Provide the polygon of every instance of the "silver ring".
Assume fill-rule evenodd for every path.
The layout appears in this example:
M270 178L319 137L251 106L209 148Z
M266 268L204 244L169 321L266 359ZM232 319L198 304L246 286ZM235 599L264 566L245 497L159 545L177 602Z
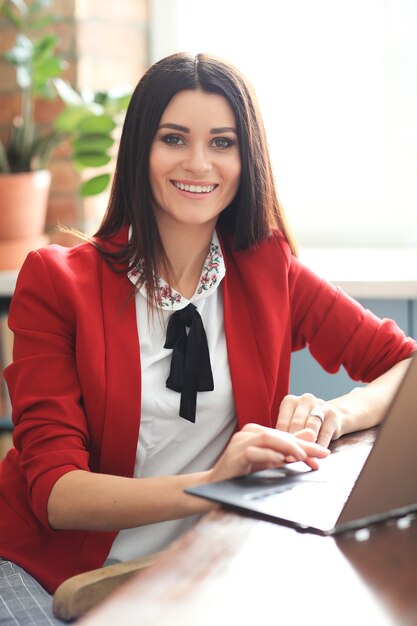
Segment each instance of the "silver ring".
M310 412L308 417L317 417L321 422L322 424L324 421L324 416L323 411L322 411L319 409L314 409L311 411Z

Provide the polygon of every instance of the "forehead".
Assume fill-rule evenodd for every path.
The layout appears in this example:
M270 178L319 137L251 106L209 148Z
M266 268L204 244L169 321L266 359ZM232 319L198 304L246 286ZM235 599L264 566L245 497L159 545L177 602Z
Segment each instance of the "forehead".
M214 122L214 126L222 127L225 126L236 126L235 116L233 110L225 97L219 94L209 93L199 90L184 90L179 92L171 99L163 113L161 119L161 123L165 123L170 122L183 125L188 127L192 124L206 125L211 127Z

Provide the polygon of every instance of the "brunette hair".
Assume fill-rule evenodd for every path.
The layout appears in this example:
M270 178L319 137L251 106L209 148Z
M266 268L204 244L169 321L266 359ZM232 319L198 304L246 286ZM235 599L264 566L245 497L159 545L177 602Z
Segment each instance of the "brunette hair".
M236 123L241 162L241 177L237 194L231 203L219 216L218 223L220 230L226 229L232 232L235 249L240 250L255 246L270 235L273 229L278 229L288 241L295 254L295 246L276 191L263 123L258 108L256 97L249 83L235 67L223 60L207 54L190 55L186 53L177 53L161 60L152 66L140 80L132 96L126 115L119 148L116 169L109 205L100 227L95 236L105 240L126 225L131 227L130 241L116 252L106 251L97 241L100 251L110 263L127 263L134 268L143 257L144 280L155 296L153 276L159 266L169 270L169 264L165 255L154 215L149 173L150 150L163 112L174 95L183 90L198 90L221 95L226 98L234 113Z

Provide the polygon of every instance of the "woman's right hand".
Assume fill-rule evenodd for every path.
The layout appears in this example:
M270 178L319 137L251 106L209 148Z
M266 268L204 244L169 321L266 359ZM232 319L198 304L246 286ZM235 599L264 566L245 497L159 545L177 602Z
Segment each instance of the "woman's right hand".
M209 474L208 481L213 482L232 478L267 469L277 468L288 462L297 461L303 461L312 469L318 469L317 459L327 457L330 451L315 442L315 433L306 429L293 434L255 424L247 424L241 430L234 434L222 455Z

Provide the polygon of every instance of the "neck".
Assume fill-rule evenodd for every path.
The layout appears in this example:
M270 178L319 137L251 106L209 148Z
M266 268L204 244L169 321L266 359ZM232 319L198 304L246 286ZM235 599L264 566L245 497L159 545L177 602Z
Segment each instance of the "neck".
M167 256L170 266L170 275L167 275L163 268L161 268L160 274L168 283L173 288L187 298L191 298L197 288L201 275L205 259L206 259L213 234L213 224L209 228L197 227L186 227L182 229L168 230L160 229L160 233L165 252Z

